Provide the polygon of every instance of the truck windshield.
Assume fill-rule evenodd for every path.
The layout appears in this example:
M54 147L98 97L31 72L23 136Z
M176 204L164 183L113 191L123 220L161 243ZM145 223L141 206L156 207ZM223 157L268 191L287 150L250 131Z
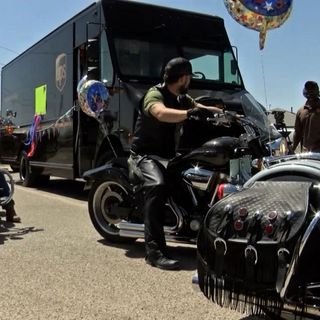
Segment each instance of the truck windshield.
M231 84L238 86L243 85L234 56L232 51L221 51L210 48L193 46L179 46L176 44L155 42L144 40L140 40L125 38L115 38L114 41L120 75L128 80L157 79L161 76L164 67L167 61L173 57L182 56L186 58L191 62L193 69L193 79L198 82L215 82Z

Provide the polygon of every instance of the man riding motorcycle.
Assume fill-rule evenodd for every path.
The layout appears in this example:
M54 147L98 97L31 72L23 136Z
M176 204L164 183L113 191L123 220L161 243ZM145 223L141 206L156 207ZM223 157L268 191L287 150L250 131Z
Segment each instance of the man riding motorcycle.
M142 193L145 231L146 262L152 266L170 270L179 268L179 262L168 257L163 227L163 215L168 183L165 166L161 164L161 160L167 160L175 156L176 146L179 128L178 124L189 118L200 117L202 108L213 113L222 113L221 106L205 106L196 102L187 94L192 75L192 65L186 58L178 57L169 61L165 67L163 79L164 83L151 88L144 97L139 109L131 150L131 154L128 160L131 177L141 184L140 192Z

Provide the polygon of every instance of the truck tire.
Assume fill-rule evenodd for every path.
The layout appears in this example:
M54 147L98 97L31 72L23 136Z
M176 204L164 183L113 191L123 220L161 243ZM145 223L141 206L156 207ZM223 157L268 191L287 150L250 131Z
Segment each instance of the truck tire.
M36 176L38 176L31 172L31 169L29 164L29 160L26 153L24 151L21 156L20 163L19 174L22 185L26 187L30 187L34 185L36 181Z

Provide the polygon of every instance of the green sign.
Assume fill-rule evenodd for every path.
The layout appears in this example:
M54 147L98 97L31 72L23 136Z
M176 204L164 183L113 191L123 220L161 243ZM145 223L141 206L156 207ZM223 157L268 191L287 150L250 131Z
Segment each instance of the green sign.
M47 86L45 85L43 85L36 88L35 89L35 114L40 115L45 115L46 113L46 99L47 95L46 94L47 90Z

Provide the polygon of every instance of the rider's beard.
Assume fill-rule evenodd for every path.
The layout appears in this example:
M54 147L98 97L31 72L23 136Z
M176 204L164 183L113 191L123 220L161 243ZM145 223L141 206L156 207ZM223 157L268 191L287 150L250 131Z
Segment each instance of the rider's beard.
M183 95L186 94L187 94L189 87L188 89L188 85L184 84L180 86L179 90L179 94Z

